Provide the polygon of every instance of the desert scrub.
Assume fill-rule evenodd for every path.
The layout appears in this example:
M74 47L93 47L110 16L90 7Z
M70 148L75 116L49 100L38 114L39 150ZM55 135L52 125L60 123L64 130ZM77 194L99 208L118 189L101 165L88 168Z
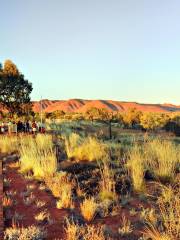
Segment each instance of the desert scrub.
M20 228L15 226L14 227L8 228L5 230L4 235L4 240L23 240L27 239L32 240L41 240L46 238L46 234L45 230L36 226L32 226L25 228L24 227Z
M110 238L105 236L104 231L104 227L102 226L96 226L86 225L82 227L77 224L73 222L75 221L71 221L68 219L66 219L66 224L65 228L66 238L68 240L81 240L79 239L88 240L110 240Z
M160 140L161 139L155 139L151 141L144 145L144 163L146 167L146 169L148 169L153 173L155 177L160 179L161 180L173 180L175 176L175 170L177 166L180 161L180 156L179 151L180 153L180 147L175 145L173 142Z
M137 192L143 192L145 188L144 177L145 173L144 164L144 157L142 151L142 150L139 146L135 145L129 153L128 157L127 166L126 164L128 171L129 169L129 173L132 180L134 190Z
M66 226L64 228L66 236L66 239L69 240L79 240L81 236L81 227L73 221L70 221L67 217L66 222Z
M121 236L125 236L131 234L133 230L133 228L131 224L130 220L128 220L123 214L122 218L121 227L119 227L118 232Z
M117 201L117 197L118 199L115 189L115 178L113 169L109 166L109 162L104 161L100 166L100 174L101 178L99 186L100 191L99 193L99 197L101 201L111 200L112 201Z
M66 151L68 158L72 158L77 160L76 161L88 160L89 161L101 160L109 158L109 157L107 149L107 145L103 143L96 139L97 138L91 137L83 138L78 135L73 133L69 137L65 137L65 145Z
M50 215L47 210L43 210L45 211L40 211L39 213L34 216L36 217L34 217L36 221L40 222L49 221L50 217Z
M0 152L5 153L10 153L14 152L18 150L19 142L19 141L17 136L0 136Z
M166 187L162 185L162 193L159 197L157 202L158 204L158 208L159 214L158 216L162 223L162 225L163 229L158 227L156 223L156 226L153 221L150 219L147 223L147 227L144 233L145 236L151 238L152 240L161 239L166 239L171 240L171 239L175 240L180 238L180 192L178 187L172 189L172 187Z
M58 209L67 208L74 208L72 198L72 188L71 184L66 184L60 187L62 188L61 190L61 194L60 198L56 203L56 205Z
M11 197L4 195L2 200L2 204L4 208L8 208L12 206L13 204L13 199Z
M45 181L46 185L50 190L54 196L55 197L60 198L62 194L63 190L63 189L68 188L68 187L72 189L73 185L73 183L69 181L68 174L65 172L60 171L62 172L57 172L53 177L49 177L45 178Z
M37 207L37 208L41 208L45 206L47 204L45 203L47 202L43 201L37 199L35 203Z
M140 214L140 220L144 223L150 222L154 225L156 225L157 221L158 221L158 217L156 213L154 208L142 208Z
M90 198L86 198L80 205L80 207L81 213L85 220L87 220L89 222L93 220L96 214L98 206L94 198L92 197Z
M91 239L100 240L110 240L110 238L105 236L104 231L104 230L103 226L92 226L88 225L85 230L85 234L83 234L84 238L82 239L87 240L93 240Z
M20 170L22 173L26 173L31 171L33 172L33 176L38 179L43 179L48 176L51 176L56 172L57 168L57 160L53 149L52 140L50 136L48 135L40 135L42 136L37 135L36 140L31 137L26 137L25 139L21 139L20 154Z

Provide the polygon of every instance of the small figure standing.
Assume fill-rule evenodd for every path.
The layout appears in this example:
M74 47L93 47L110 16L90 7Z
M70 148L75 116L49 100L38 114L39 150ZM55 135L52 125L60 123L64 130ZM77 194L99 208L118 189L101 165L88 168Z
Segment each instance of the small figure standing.
M36 134L37 130L37 125L35 121L33 121L32 125L32 129L34 136Z
M5 125L3 121L1 124L1 133L4 133L5 131Z
M10 120L8 123L8 132L10 136L12 132L12 122Z

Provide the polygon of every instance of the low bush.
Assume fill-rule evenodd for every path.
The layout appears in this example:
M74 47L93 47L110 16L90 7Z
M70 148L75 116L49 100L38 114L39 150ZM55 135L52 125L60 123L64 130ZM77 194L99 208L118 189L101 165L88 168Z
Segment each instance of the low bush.
M105 159L109 158L107 150L107 145L101 142L95 138L93 137L82 138L78 135L77 134L73 134L68 137L65 138L65 145L68 158L72 158L76 159L76 161L88 160L89 161L96 161Z

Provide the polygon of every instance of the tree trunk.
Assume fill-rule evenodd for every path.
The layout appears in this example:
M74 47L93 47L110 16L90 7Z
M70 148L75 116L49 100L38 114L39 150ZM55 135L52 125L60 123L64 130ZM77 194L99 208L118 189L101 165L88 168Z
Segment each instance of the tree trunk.
M112 128L111 121L109 121L109 138L111 141L112 137Z

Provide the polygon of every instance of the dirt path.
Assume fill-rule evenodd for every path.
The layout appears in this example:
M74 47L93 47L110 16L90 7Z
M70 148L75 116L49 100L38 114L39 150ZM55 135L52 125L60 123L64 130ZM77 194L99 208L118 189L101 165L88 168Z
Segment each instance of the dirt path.
M36 225L43 226L47 232L47 239L51 240L56 239L64 239L64 235L63 231L64 225L64 218L69 215L67 210L60 210L56 208L56 200L51 194L44 190L39 190L40 183L34 180L25 179L22 175L18 173L18 168L14 168L10 163L4 165L6 169L4 175L5 178L11 181L10 185L4 189L9 192L11 191L15 193L13 198L14 202L13 206L8 209L8 214L10 219L5 222L5 227L12 227L12 217L18 214L18 218L17 222L19 226L27 227L31 225ZM24 194L27 190L28 185L33 186L32 193L35 197L35 201L32 204L28 205L25 204L23 198L24 198ZM34 218L37 214L46 209L50 216L50 222L38 223ZM36 200L45 202L45 206L38 208L36 205Z

